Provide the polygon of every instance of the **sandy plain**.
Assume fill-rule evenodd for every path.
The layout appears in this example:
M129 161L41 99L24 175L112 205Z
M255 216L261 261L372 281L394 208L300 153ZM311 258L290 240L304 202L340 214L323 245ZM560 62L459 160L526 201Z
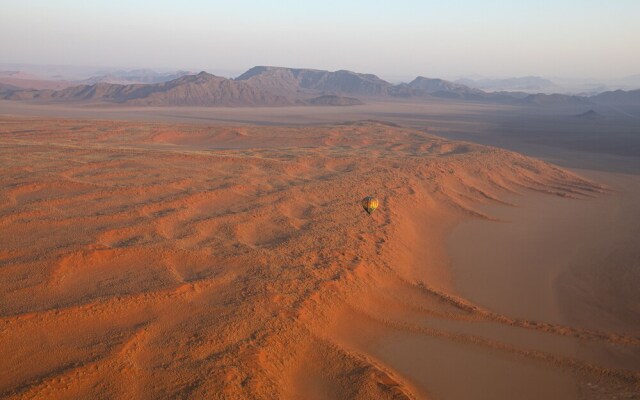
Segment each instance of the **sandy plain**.
M506 150L436 137L429 133L479 141L504 141L518 151L539 150L541 143L487 135L488 130L499 132L490 120L506 124L513 110L500 107L458 104L424 106L408 104L390 114L383 104L347 111L329 108L314 113L298 108L254 112L227 110L230 122L203 116L188 108L185 122L131 122L135 115L117 114L121 120L87 120L105 116L106 111L64 119L32 116L39 111L6 110L0 125L0 244L0 302L1 396L11 398L430 398L439 399L638 398L640 394L640 338L638 300L638 182L634 158L608 150L603 153L617 162L597 165L565 145L543 154L565 167L591 167L573 172ZM370 194L380 197L382 207L369 217L359 207L359 199ZM411 127L373 121L336 123L373 115ZM488 110L493 118L477 118Z

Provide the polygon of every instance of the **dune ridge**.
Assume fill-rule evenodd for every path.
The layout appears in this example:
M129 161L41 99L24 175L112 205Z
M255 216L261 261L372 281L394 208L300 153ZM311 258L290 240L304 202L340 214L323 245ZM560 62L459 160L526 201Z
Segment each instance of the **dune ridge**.
M122 122L3 118L0 122L1 183L0 202L0 361L4 374L0 381L0 396L8 398L167 398L171 397L256 398L431 398L431 390L390 364L361 339L366 336L405 332L489 351L495 357L518 361L537 371L551 368L569 375L587 399L640 391L640 372L624 363L597 358L598 351L620 349L635 355L640 345L640 338L609 332L597 332L496 314L458 296L452 288L443 242L450 227L467 218L493 218L477 208L481 203L509 203L504 196L532 190L577 201L606 193L608 189L555 166L505 150L441 139L425 133L375 121L308 127L215 127ZM368 217L360 208L359 200L370 193L381 199L380 209ZM557 345L571 343L595 349L593 355L577 358Z

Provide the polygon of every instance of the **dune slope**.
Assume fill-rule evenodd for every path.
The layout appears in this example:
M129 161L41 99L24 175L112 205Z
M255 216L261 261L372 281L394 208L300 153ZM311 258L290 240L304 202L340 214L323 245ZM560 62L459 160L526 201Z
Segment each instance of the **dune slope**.
M462 218L491 218L477 210L477 204L502 202L503 195L531 190L572 199L593 196L603 191L600 186L548 164L504 150L444 140L423 133L375 122L312 127L205 127L97 121L3 119L0 123L0 356L0 396L10 398L292 398L428 398L437 394L435 356L415 368L384 353L383 340L438 341L444 359L454 359L477 372L486 368L465 359L469 354L487 354L489 379L498 379L515 366L523 367L523 383L550 389L574 385L571 395L596 398L614 393L638 393L640 375L636 364L640 338L513 318L474 305L453 292L444 251L446 234ZM604 362L597 357L579 359L563 350L567 342L594 347L594 355L613 346L626 352L628 361ZM380 198L380 209L368 217L358 203L367 194ZM444 381L452 391L461 384Z

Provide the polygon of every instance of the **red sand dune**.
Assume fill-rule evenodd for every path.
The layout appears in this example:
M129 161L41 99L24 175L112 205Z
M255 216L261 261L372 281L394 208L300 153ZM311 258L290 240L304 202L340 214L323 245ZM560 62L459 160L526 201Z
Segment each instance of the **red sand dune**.
M0 123L0 369L0 396L11 398L350 398L436 398L439 384L464 399L467 371L483 372L486 381L540 390L516 398L550 398L557 395L607 399L612 393L637 395L640 389L640 373L623 362L605 361L598 357L577 358L565 349L575 344L595 349L593 355L613 347L638 355L640 338L500 315L461 298L452 288L445 248L446 235L454 224L467 218L486 218L477 205L500 202L509 194L533 191L569 198L587 198L605 191L600 186L549 164L503 150L444 140L419 132L372 122L312 127L213 127L96 121L3 119ZM385 340L406 345L406 353L429 351L420 365L402 359L402 352L385 353ZM368 217L359 202L367 194L380 198L380 208ZM458 362L461 375L439 378L439 364ZM507 390L500 396L515 399Z

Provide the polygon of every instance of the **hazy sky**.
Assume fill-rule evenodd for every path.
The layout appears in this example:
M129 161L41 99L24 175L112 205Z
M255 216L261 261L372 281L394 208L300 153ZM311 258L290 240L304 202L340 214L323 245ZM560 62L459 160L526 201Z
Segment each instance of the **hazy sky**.
M528 75L613 78L640 73L640 0L507 0L501 1L353 0L292 1L118 0L0 0L0 62L75 65L172 68L243 71L254 65L273 65L337 70L342 69L374 73L388 78L420 75L449 78L470 74L490 76L517 76Z

